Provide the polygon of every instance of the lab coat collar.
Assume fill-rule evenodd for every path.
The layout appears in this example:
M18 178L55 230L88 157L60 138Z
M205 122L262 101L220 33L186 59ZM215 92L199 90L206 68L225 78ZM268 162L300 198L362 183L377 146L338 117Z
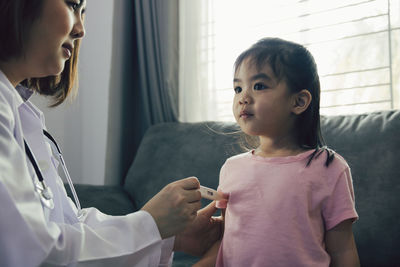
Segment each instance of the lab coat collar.
M4 84L5 82L6 87L10 89L10 91L13 95L15 100L16 100L17 107L18 107L28 100L32 95L33 93L33 91L26 87L21 85L18 85L15 89L14 87L9 80L5 74L0 70L0 82L1 80Z
M20 85L19 85L15 88L19 94L24 102L26 102L33 94L33 90L30 89L24 86Z

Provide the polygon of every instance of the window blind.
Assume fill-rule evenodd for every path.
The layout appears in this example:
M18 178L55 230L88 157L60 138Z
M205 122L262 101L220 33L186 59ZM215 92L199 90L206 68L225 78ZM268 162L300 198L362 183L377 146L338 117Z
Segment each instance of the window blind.
M207 67L208 79L208 88L201 90L210 90L208 95L215 111L214 120L233 120L231 109L233 94L232 82L233 72L233 62L240 53L261 38L274 36L300 43L306 46L313 55L317 63L321 82L321 113L326 115L359 113L396 108L400 107L399 65L400 27L400 5L398 0L309 0L297 1L245 0L207 0L208 15L201 25L204 33L201 40L202 64Z

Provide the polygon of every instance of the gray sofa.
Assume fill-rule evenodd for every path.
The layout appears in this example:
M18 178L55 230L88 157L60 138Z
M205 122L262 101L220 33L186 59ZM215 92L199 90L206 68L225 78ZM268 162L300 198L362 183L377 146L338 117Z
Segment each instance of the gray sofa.
M355 237L362 266L400 266L400 195L400 112L395 110L358 115L324 117L321 122L323 134L328 145L342 155L348 162L352 170L356 201L356 206L360 219L353 226ZM167 184L177 179L189 176L197 176L202 184L216 189L218 183L219 169L227 157L241 152L238 145L238 134L231 134L238 129L234 123L212 122L202 123L166 123L153 126L146 132L135 158L127 175L123 186L103 186L77 185L76 188L83 206L94 206L106 213L120 215L132 212L143 206L149 199ZM174 266L190 266L197 258L180 253L175 253Z

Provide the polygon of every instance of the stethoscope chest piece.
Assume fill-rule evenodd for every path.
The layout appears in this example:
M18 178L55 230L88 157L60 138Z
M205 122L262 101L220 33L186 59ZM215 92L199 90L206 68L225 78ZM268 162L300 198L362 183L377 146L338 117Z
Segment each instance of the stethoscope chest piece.
M38 180L35 184L35 190L39 193L42 204L49 209L53 209L55 205L54 206L53 194L50 187L48 187L44 181L44 179L39 167L28 145L24 139L25 150L27 155L33 166L38 179ZM75 190L71 179L68 171L65 164L61 151L53 137L45 130L43 130L43 134L51 141L50 144L54 153L59 157L63 169L75 201L78 211L78 219L84 215L81 208L80 203Z
M35 190L39 193L41 202L43 205L49 209L54 209L55 204L54 206L53 194L50 187L47 186L44 181L38 181L35 186Z

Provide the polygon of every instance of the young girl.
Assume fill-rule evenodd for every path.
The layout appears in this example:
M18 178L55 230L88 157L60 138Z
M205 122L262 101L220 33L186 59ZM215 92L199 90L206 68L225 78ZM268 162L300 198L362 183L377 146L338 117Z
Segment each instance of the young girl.
M76 72L79 44L85 33L83 22L84 12L86 4L85 0L0 0L0 205L0 266L8 267L15 266L162 266L172 265L172 249L185 251L200 256L220 235L220 226L210 218L216 208L212 204L198 213L200 205L199 181L193 177L176 181L168 185L138 211L124 216L109 216L93 208L78 209L68 197L63 186L63 182L57 172L58 158L51 151L52 139L45 130L43 115L28 99L34 92L53 97L54 105L61 104L72 91Z
M319 100L320 88L316 65L311 54L301 45L275 38L267 38L261 40L240 55L235 62L233 111L236 121L245 134L258 137L258 146L249 152L229 158L221 168L219 190L229 195L229 202L221 202L216 205L224 209L225 223L225 230L216 261L216 266L359 266L359 261L351 225L358 217L355 209L351 173L346 161L339 155L325 147L320 130ZM209 252L211 263L216 253L216 246Z

